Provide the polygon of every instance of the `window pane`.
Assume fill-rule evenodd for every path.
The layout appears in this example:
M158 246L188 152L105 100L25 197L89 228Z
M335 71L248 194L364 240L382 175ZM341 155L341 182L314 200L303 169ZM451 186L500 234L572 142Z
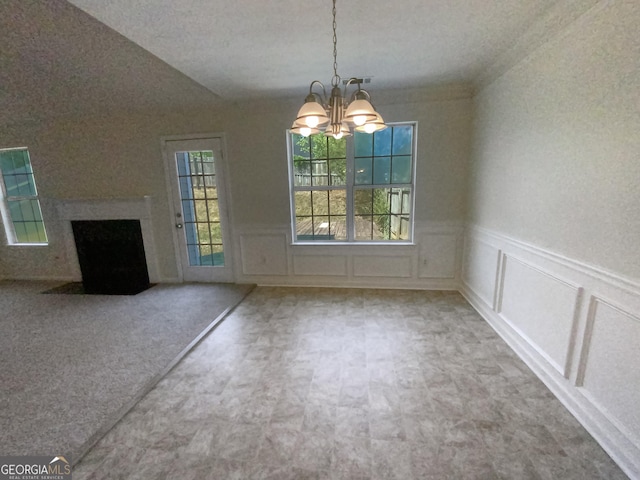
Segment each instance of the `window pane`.
M331 160L329 163L330 175L331 173L330 181L330 185L337 186L341 186L346 184L346 159L340 159L338 160Z
M208 219L209 217L209 221L216 222L220 222L219 207L217 199L213 199L212 201L211 199L207 201L208 210L209 214Z
M322 239L330 239L329 226L329 216L314 216L314 229L313 233L315 237L325 237Z
M390 189L375 189L372 191L373 199L373 214L384 214L389 213L389 205Z
M327 148L328 146L327 154L327 158L334 159L339 159L346 158L346 139L336 139L332 137L327 137Z
M32 222L28 221L29 222L25 222L25 227L27 234L28 242L31 243L39 243L38 227L36 222Z
M401 189L392 189L390 200L390 206L389 211L391 215L391 232L390 230L391 239L404 240L409 239L410 235L411 201L411 189L407 188L403 188Z
M32 173L28 150L9 150L7 151L0 152L0 167L4 175L9 175L28 174Z
M329 198L328 191L314 191L312 193L313 213L314 217L318 215L328 215L329 211Z
M327 160L316 160L311 162L311 171L312 175L311 180L311 184L314 186L327 186L329 177L328 172L328 165Z
M362 214L371 214L373 211L373 203L372 190L357 189L354 193L355 198L354 201L354 210L357 215Z
M24 220L22 216L21 201L8 201L9 210L11 218L14 223L19 222Z
M327 138L322 134L316 134L309 137L310 141L311 153L311 159L326 159L328 155L327 146Z
M355 158L355 184L359 185L366 184L370 185L372 182L372 158Z
M211 238L210 234L209 225L208 223L198 223L197 226L198 239L198 243L202 244L206 244L211 243Z
M32 200L24 200L19 202L21 213L22 220L27 221L33 221L37 220L36 215L33 209Z
M359 132L354 132L355 153L355 157L369 157L373 155L373 137L372 135Z
M392 127L393 131L393 155L410 155L412 152L412 137L413 127L409 125L403 126L396 126Z
M372 240L390 240L390 215L375 215L374 218L374 223L375 227L373 231Z
M28 237L27 231L24 223L22 222L14 222L14 227L16 238L16 242L19 243L30 243Z
M296 238L299 240L311 240L313 235L313 221L312 217L308 216L302 217L296 217Z
M411 166L412 168L411 156L393 156L392 179L392 183L411 183Z
M44 223L41 221L38 222L36 222L38 237L36 241L39 243L45 243L48 241L45 230Z
M207 204L206 200L197 200L193 203L195 203L195 207L196 221L201 222L207 222L208 220Z
M329 213L332 215L346 215L346 190L340 190L332 190L328 192L329 196Z
M19 196L19 187L17 181L17 177L14 175L3 175L3 179L5 186L6 196Z
M371 240L373 236L373 216L355 216L355 236L356 240Z
M346 216L329 216L330 228L330 235L336 240L346 240L347 238L346 220Z
M311 165L310 161L306 160L294 160L294 186L307 186L311 185Z
M200 255L200 259L199 265L206 266L212 266L213 262L212 249L210 245L199 245Z
M222 234L221 227L220 223L214 222L212 222L211 224L210 222L211 242L213 244L222 244Z
M294 160L303 159L310 159L310 138L304 137L298 134L292 134L292 150Z
M21 196L31 196L36 195L35 187L32 176L33 175L21 174L16 176L16 181L18 185L18 194Z
M211 151L202 151L201 154L202 161L209 169L214 163L214 159L213 152ZM215 173L215 169L214 168L213 173Z
M302 216L306 216L311 215L311 191L295 191L295 213L297 217Z
M386 184L390 183L391 179L391 157L375 157L374 160L374 175L373 184Z
M212 253L213 265L216 266L224 266L224 259L223 246L221 245L214 245L211 247Z
M387 128L373 134L374 150L374 156L385 156L391 154L391 140L393 128Z

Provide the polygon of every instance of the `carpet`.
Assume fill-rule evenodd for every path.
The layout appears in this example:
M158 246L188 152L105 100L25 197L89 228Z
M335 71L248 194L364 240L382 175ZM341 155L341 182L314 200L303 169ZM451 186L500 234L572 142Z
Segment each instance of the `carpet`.
M82 282L72 282L50 288L41 293L48 294L98 294L96 293L87 293ZM152 288L155 284L150 283L143 291L149 288ZM134 293L127 293L127 295L136 295L142 292L138 291Z
M251 291L251 285L213 284L160 284L135 296L63 294L41 294L56 287L56 283L3 281L0 287L0 455L64 455L75 463L211 329Z

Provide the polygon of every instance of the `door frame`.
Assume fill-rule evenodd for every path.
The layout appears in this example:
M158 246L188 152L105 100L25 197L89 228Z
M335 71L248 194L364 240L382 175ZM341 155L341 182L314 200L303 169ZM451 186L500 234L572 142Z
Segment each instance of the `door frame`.
M236 265L233 244L234 237L231 207L232 203L229 176L229 171L227 163L227 149L226 134L222 132L178 135L160 136L167 196L169 208L170 224L177 272L179 282L184 282L184 273L180 240L179 235L183 234L183 230L176 228L176 215L181 212L176 211L173 182L173 176L177 175L175 169L170 167L176 162L169 151L168 142L174 142L198 140L211 140L220 142L221 159L216 159L216 171L221 170L223 193L223 204L220 213L223 224L223 237L225 264L230 264L228 270L231 276L224 281L232 283L236 281Z

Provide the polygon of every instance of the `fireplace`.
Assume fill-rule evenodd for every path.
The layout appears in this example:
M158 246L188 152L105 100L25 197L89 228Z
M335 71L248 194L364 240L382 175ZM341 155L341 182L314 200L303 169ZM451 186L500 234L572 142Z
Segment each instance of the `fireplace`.
M105 294L134 295L150 287L149 277L140 220L118 219L116 220L75 220L71 222L85 293L94 294Z

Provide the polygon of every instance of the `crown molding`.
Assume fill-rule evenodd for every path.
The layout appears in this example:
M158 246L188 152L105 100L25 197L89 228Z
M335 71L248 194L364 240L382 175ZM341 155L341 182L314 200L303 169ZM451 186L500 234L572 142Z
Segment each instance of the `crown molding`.
M537 19L514 43L510 48L498 56L496 60L481 72L473 82L476 92L488 86L546 43L567 31L568 27L584 15L594 11L605 4L604 0L565 0L558 2Z

